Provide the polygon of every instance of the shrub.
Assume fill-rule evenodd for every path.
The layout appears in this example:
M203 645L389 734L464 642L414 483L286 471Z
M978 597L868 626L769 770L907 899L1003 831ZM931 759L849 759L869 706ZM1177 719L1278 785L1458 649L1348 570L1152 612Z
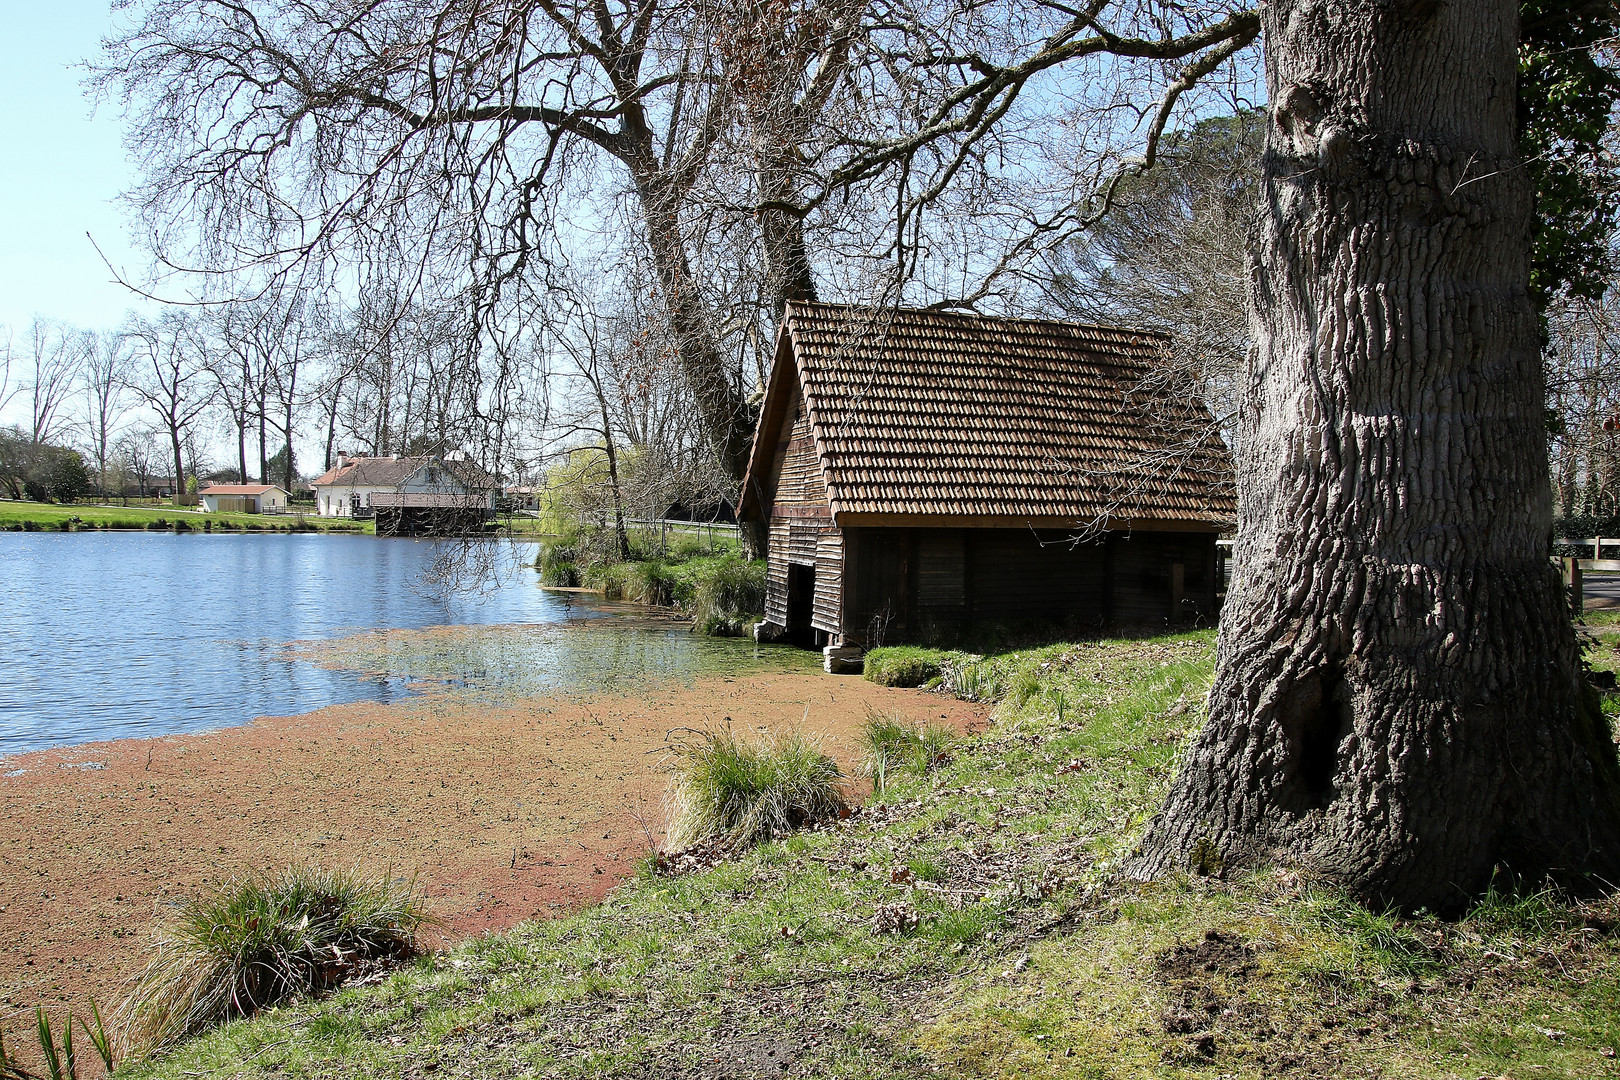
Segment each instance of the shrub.
M357 872L293 866L276 874L252 875L232 880L181 904L176 921L161 934L152 957L118 1014L127 1049L141 1053L161 1048L209 1026L305 995L332 989L352 977L402 961L417 954L416 932L430 921L415 883L368 878Z
M910 722L897 715L886 715L868 707L861 734L864 756L864 772L873 778L877 792L886 789L888 776L896 770L905 769L920 774L948 759L948 748L955 736L951 729L935 724Z
M796 731L745 741L727 730L702 733L701 737L675 747L672 757L672 815L667 839L672 848L683 849L708 840L743 848L841 814L845 807L841 773L835 761L821 751L819 743Z
M582 575L582 582L586 587L598 589L608 601L618 601L626 599L629 591L629 580L631 572L631 564L612 562L597 562L588 566Z

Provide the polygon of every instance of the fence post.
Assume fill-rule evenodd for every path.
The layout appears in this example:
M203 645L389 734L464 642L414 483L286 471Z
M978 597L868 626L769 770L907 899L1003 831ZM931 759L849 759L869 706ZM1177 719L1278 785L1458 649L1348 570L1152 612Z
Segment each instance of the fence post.
M1563 579L1567 592L1572 615L1579 619L1584 613L1582 574L1579 558L1567 557L1562 560L1563 564Z

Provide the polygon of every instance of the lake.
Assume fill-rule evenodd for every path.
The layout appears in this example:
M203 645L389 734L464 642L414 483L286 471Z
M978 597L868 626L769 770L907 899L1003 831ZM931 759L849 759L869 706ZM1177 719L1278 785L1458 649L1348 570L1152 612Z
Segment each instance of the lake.
M0 755L95 740L193 732L240 724L262 715L289 715L347 701L394 701L421 680L500 693L616 688L649 676L683 675L696 670L809 669L816 654L697 637L680 627L622 618L592 598L543 591L531 566L535 545L491 543L472 546L420 540L313 534L257 535L86 533L0 533ZM443 596L423 584L447 568L462 588ZM469 550L480 551L484 572L475 574L457 565ZM407 633L433 627L461 628L452 631Z

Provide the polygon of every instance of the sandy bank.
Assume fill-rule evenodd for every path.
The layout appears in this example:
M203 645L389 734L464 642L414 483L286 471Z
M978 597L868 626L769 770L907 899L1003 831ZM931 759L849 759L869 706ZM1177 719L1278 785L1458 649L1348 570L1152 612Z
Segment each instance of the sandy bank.
M35 1005L117 999L170 901L206 881L246 869L306 860L418 875L452 939L579 905L603 895L648 848L648 832L661 826L664 783L657 756L669 729L733 721L737 729L802 723L848 765L867 706L966 727L983 722L982 708L913 691L891 690L857 679L803 673L709 678L618 695L530 699L500 706L438 693L392 705L352 704L200 735L99 743L14 756L0 761L0 941L0 1020L14 1033Z

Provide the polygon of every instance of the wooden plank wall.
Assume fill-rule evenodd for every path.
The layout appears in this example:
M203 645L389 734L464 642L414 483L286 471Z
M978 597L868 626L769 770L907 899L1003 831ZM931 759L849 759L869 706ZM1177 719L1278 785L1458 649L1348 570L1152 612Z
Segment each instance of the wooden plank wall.
M1213 617L1213 534L1114 534L1074 544L1072 532L1019 529L932 529L862 528L847 530L843 547L845 573L842 635L852 642L871 645L878 622L885 642L948 640L967 628L1052 622L1079 628L1113 625L1163 627L1171 618L1172 566L1182 564L1183 616Z
M971 529L967 538L969 574L971 578L970 609L973 622L980 625L1049 621L1073 621L1081 624L1100 623L1107 621L1107 552L1104 544L1094 540L1073 544L1073 534L1060 531L1035 532L1025 529Z
M916 632L921 639L948 637L960 633L966 622L967 598L966 529L918 529L915 542L916 560L915 582Z
M789 564L814 566L817 574L811 625L832 635L839 633L842 610L843 546L841 532L832 526L827 490L802 397L793 404L783 440L779 443L771 474L770 531L767 559L766 621L781 626L787 626Z
M767 550L766 609L765 620L779 627L785 627L787 623L788 555L790 527L785 523L774 523L770 526Z
M1183 564L1183 619L1196 613L1213 622L1213 534L1137 532L1117 535L1111 540L1111 621L1120 626L1164 625L1171 617L1171 569L1175 563Z
M871 646L878 640L891 643L910 639L907 617L909 603L910 549L914 530L890 528L847 529L844 600L842 634L849 642Z
M801 397L794 405L793 421L787 442L779 447L775 472L776 480L773 502L776 506L801 507L828 505L828 496L824 477L816 450L807 412Z
M843 584L844 550L842 531L829 527L818 532L815 549L816 585L812 626L837 637L841 630Z

